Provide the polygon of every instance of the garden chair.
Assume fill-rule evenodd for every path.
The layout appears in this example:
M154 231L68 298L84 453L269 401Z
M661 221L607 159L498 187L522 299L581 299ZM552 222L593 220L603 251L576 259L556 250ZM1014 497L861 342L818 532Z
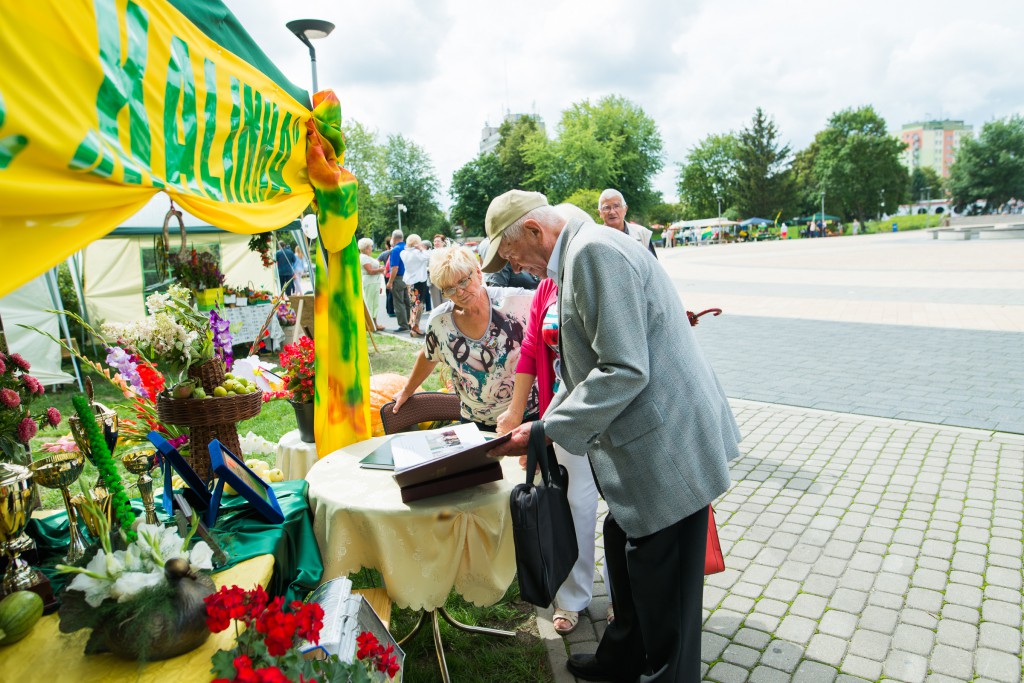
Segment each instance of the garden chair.
M437 392L424 392L411 395L398 413L392 412L394 400L381 407L380 412L382 424L385 434L392 434L406 430L422 422L443 421L459 421L461 417L461 401L456 394Z

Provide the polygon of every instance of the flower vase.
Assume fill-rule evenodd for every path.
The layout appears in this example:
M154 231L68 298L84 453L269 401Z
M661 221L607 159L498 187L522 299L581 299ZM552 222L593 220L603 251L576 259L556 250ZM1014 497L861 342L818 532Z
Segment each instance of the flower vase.
M313 401L301 402L290 401L289 402L292 406L295 412L301 441L308 443L315 443L314 426L314 411L315 405Z
M197 304L200 311L207 311L223 304L223 287L218 287L199 290L196 293Z

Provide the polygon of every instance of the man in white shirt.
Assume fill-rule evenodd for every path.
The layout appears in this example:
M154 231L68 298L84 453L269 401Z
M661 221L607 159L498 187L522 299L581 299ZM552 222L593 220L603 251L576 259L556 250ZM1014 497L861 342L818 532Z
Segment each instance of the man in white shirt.
M634 238L657 259L657 255L652 240L652 231L644 226L634 223L624 221L628 207L620 191L613 189L605 189L599 197L599 212L602 220L605 225L616 229Z

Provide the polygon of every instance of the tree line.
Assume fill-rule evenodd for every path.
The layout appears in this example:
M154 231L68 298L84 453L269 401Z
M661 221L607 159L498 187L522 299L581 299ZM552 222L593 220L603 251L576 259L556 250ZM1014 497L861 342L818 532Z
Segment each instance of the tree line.
M943 179L930 168L918 168L909 174L899 158L906 145L888 132L885 120L869 105L835 112L806 148L795 152L784 141L774 120L759 107L742 130L711 133L694 145L676 169L679 203L665 203L651 182L664 166L662 136L655 122L638 105L616 94L592 102L586 99L563 110L553 138L549 138L536 117L527 115L506 119L499 128L499 142L493 152L482 153L454 172L449 192L452 201L449 217L439 205L440 184L428 153L419 145L399 134L383 136L355 121L346 126L346 166L359 178L360 234L371 236L378 245L397 226L399 203L408 209L402 216L404 232L451 234L454 225L464 226L466 234L481 234L489 200L513 187L544 192L553 203L569 201L596 216L598 194L610 186L623 192L633 220L648 224L723 215L731 219L758 217L783 221L820 212L824 195L825 214L864 221L895 212L899 205L924 198L951 197L960 212L985 199L990 207L1024 196L1024 119L1020 115L984 123L977 138L964 138L948 179Z

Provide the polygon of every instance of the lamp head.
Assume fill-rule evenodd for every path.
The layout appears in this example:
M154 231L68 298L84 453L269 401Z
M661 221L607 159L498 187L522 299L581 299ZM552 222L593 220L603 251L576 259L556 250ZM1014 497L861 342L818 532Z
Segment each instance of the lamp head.
M313 19L300 19L287 22L286 27L302 41L314 40L327 37L334 30L335 25L328 21Z

